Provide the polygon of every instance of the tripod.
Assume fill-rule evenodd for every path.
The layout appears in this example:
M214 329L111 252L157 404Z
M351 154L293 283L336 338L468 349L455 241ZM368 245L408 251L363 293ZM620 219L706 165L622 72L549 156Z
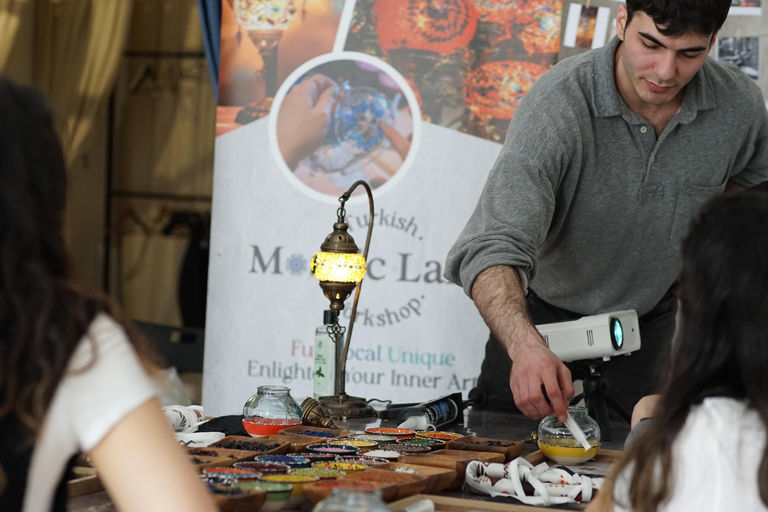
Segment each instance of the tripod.
M600 370L611 361L609 360L587 360L567 363L574 380L583 379L583 392L573 398L570 403L574 405L584 398L590 415L597 421L601 431L601 438L606 441L610 441L612 436L608 410L609 406L630 424L631 416L610 392L611 384L601 375Z

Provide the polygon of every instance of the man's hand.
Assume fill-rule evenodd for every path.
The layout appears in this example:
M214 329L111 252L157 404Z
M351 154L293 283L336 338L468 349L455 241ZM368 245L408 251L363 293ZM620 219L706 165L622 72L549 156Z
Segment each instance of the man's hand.
M509 382L516 406L529 418L536 419L554 412L557 416L559 421L566 422L568 404L574 393L570 370L539 340L531 340L526 343L519 343L508 351L513 362ZM546 397L542 394L545 389Z
M510 266L494 266L486 269L477 276L472 288L472 297L487 324L498 340L505 346L512 361L509 383L517 407L529 418L538 419L555 411L560 421L566 421L568 403L573 395L573 386L569 370L547 347L529 317L524 294L517 271Z

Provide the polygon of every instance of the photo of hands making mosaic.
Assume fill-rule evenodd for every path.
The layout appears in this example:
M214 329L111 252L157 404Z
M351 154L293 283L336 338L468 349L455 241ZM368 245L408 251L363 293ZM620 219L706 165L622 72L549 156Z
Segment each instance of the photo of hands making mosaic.
M358 179L365 179L375 188L384 184L399 171L410 150L413 125L411 111L400 87L392 77L374 65L354 60L338 60L319 65L308 72L292 85L279 107L277 123L277 140L281 155L287 166L303 183L320 192L335 195L342 192Z

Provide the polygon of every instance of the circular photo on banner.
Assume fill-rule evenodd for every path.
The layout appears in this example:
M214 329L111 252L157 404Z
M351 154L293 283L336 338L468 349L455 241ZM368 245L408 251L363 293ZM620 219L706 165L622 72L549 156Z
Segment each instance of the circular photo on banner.
M304 192L319 199L334 202L358 180L364 180L375 190L382 192L401 180L414 157L419 132L420 112L413 91L402 76L388 64L368 55L347 52L318 57L302 66L287 79L275 98L270 117L270 134L272 150L290 181ZM365 193L359 187L354 195Z

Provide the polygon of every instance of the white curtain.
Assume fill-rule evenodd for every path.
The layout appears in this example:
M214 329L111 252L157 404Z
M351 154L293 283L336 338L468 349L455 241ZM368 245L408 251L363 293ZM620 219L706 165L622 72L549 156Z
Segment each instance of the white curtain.
M4 70L14 44L14 41L18 32L20 21L20 13L21 5L25 0L0 0L0 74Z
M43 0L37 5L35 82L47 95L52 108L60 123L62 143L68 166L72 165L84 152L93 135L96 116L100 108L107 102L113 86L130 22L132 0Z

